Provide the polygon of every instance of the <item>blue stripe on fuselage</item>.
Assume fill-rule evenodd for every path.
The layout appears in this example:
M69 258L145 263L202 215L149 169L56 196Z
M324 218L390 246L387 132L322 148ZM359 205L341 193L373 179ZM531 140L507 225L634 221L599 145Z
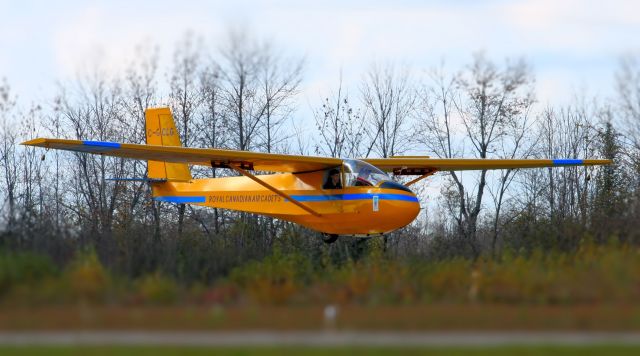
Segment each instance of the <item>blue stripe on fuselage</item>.
M164 202L177 203L203 203L207 202L205 196L160 196L153 199Z
M579 165L583 163L583 160L579 159L554 159L553 162L554 165Z
M403 201L418 202L418 199L414 196L410 196L399 194L382 194L362 193L360 194L346 194L324 195L292 195L291 197L296 200L302 202L315 202L337 200L365 200L372 199L375 195L381 200L396 200ZM160 196L153 199L160 201L174 203L206 203L206 196Z
M335 200L363 200L372 199L375 195L381 200L396 200L403 201L418 202L417 197L400 194L388 194L380 193L382 194L368 193L360 193L356 194L345 194L323 195L292 195L291 197L296 200L302 202L315 202Z

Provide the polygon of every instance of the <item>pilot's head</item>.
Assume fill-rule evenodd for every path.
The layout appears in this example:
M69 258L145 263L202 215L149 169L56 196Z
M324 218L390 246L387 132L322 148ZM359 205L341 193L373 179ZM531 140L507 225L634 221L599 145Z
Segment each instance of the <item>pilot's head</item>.
M335 185L339 183L340 181L340 171L336 169L331 169L329 172L329 176L331 180L331 182Z

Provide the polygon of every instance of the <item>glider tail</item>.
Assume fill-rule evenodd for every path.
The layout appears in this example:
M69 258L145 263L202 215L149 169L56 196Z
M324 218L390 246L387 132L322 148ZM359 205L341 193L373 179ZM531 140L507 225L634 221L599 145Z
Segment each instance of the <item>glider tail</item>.
M150 108L145 111L146 127L146 140L148 145L171 146L182 146L170 109L167 107L162 108ZM147 175L149 179L154 179L172 181L188 181L192 179L191 173L187 164L183 163L173 163L169 162L148 160L148 171Z

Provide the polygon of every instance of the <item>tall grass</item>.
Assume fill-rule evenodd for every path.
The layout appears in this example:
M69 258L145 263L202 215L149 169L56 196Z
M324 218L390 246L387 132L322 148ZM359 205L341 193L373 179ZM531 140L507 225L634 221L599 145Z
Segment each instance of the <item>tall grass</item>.
M554 304L632 304L640 302L640 248L631 245L611 243L602 245L583 241L575 252L544 252L540 249L527 254L508 251L494 258L484 257L474 260L459 258L436 261L385 257L377 248L370 249L368 256L336 265L326 255L314 263L295 251L284 252L278 249L264 259L247 263L232 270L228 275L213 282L201 281L185 283L159 271L131 280L108 271L93 251L79 252L70 264L58 270L46 257L34 254L16 254L0 253L0 301L7 303L67 303L71 302L164 304L171 303L256 304L316 304L323 303L379 305L442 303Z

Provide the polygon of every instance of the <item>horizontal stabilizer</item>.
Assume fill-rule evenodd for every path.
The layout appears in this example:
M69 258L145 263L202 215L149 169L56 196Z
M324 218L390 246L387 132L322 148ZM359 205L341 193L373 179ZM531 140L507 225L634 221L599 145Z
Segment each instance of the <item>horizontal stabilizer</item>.
M138 182L143 182L156 183L167 182L167 179L149 178L145 177L141 178L120 178L117 177L113 178L108 178L105 180L112 181L117 181Z

